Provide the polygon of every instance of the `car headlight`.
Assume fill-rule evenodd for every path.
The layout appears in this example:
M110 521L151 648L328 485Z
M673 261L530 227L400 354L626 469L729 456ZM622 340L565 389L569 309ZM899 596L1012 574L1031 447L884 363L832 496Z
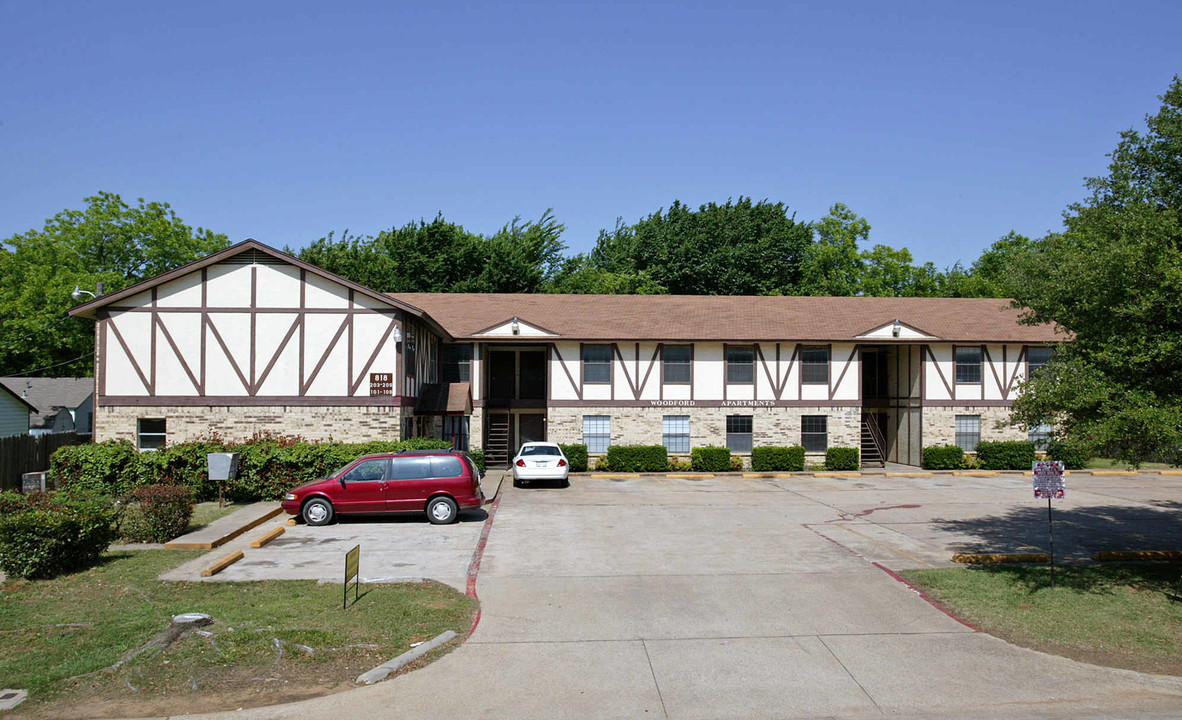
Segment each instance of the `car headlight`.
M298 498L297 494L293 493L287 493L284 497L285 500L292 501L297 500Z

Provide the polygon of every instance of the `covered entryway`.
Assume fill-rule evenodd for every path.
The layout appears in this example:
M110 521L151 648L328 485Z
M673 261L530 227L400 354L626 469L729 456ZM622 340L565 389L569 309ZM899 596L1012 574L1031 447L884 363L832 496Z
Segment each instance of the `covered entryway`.
M484 445L487 467L504 467L523 442L546 440L547 346L528 345L514 347L495 347L487 349L486 376L487 397Z
M862 427L861 450L864 465L883 465L884 461L919 467L922 461L922 345L886 345L882 346L864 346L860 348L862 376Z

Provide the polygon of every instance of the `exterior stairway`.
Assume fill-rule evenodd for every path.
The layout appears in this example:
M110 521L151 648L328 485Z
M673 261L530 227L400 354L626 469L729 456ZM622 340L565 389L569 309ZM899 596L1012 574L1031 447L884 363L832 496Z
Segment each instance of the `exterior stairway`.
M486 443L484 448L486 467L491 468L498 468L507 466L509 459L508 451L509 447L509 415L494 415L490 417Z
M863 467L876 465L885 468L885 461L883 448L884 443L876 425L869 416L863 414L861 428L861 441L860 445L861 463Z

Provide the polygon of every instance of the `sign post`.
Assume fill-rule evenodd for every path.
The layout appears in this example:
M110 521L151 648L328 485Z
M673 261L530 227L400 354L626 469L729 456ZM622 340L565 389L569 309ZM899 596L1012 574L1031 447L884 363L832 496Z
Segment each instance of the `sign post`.
M1065 495L1065 469L1062 461L1035 461L1032 466L1034 498L1047 498L1051 589L1055 587L1055 573L1053 539L1053 518L1052 499L1063 499Z
M345 563L345 569L343 591L343 609L347 609L348 605L347 597L350 580L354 580L355 596L355 604L359 599L359 567L360 545L357 545L346 554Z

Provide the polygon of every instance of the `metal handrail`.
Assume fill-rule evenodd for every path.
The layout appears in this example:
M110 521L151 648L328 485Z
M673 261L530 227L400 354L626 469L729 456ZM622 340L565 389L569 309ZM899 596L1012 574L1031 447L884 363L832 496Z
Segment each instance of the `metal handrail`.
M872 422L870 418L864 415L862 419L863 426L869 429L873 444L878 453L880 460L885 464L885 441L880 434L876 422Z

